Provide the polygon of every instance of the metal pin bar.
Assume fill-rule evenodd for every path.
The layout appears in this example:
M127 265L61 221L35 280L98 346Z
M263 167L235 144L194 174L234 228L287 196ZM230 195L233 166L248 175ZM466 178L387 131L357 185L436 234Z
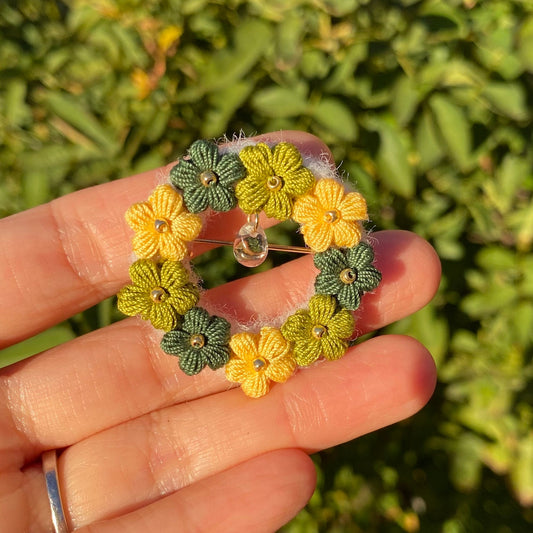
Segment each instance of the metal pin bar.
M269 242L268 247L269 250L285 252L289 252L305 254L309 254L314 252L310 248L304 247L270 244ZM219 240L213 239L203 239L197 238L194 242L210 244L216 244L229 246L233 246L234 243L230 241Z

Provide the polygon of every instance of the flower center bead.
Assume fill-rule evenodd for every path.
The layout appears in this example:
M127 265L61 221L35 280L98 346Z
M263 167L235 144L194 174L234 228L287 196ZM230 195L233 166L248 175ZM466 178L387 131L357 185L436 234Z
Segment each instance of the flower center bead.
M150 297L154 303L160 303L166 295L166 290L160 287L155 287L157 288L152 289L150 293Z
M347 268L343 270L342 270L339 276L341 280L344 284L351 284L357 280L357 271L351 268Z
M206 170L201 173L199 177L201 183L204 187L208 187L213 185L217 183L218 181L218 177L214 172L210 170Z
M317 338L318 339L322 338L327 331L327 329L325 326L318 324L313 327L311 332L313 337Z
M329 210L324 213L323 218L324 222L328 223L332 223L336 221L338 218L338 212L335 210Z
M254 370L258 372L259 371L263 369L266 365L267 364L266 360L261 357L254 359L253 364Z
M163 219L155 219L154 223L155 229L158 233L163 233L169 230L169 225L167 221Z
M191 347L198 349L202 348L205 344L205 337L201 334L195 334L190 337L190 343Z
M273 191L278 191L282 188L283 184L283 179L279 176L276 175L269 177L266 184L269 189Z

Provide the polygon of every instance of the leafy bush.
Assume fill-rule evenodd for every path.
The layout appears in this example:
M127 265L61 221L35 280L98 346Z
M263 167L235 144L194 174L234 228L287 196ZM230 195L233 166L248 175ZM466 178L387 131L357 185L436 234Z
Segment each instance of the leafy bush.
M315 456L321 482L311 502L284 530L290 533L319 531L342 532L374 531L515 532L530 530L533 519L533 373L532 352L533 330L533 178L532 167L533 3L516 0L270 0L82 1L23 0L0 5L0 118L1 215L7 215L77 189L162 165L181 153L195 139L242 131L247 134L284 128L307 130L323 138L368 200L376 228L403 228L418 232L435 246L443 262L443 283L435 302L415 315L385 329L416 336L430 348L439 366L439 389L428 407L413 419ZM8 362L116 319L110 300L2 356ZM202 270L209 283L221 283L220 271ZM230 257L219 259L234 269Z

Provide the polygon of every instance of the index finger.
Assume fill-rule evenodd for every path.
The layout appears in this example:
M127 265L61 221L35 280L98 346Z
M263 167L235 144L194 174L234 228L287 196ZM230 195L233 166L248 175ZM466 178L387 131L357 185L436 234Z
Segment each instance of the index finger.
M124 213L132 203L143 201L161 180L170 167L166 167L76 192L25 212L0 220L0 292L5 303L0 308L0 348L31 336L114 294L127 280L128 267L131 262L131 242L132 234L124 220ZM286 131L257 136L256 140L293 143L304 153L317 157L331 155L328 148L316 137L307 133ZM221 224L210 223L209 238L227 239L242 221L242 214L237 210L216 216L225 222Z

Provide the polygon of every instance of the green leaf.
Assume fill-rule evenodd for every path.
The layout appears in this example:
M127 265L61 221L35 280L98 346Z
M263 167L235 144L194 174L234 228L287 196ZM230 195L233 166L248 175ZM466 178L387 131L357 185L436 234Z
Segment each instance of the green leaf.
M452 464L450 473L452 481L457 488L463 491L468 491L472 490L478 486L481 478L482 466L481 457L481 453L483 446L483 441L475 435L471 433L465 432L459 436L456 442L456 447L454 451Z
M81 105L79 101L73 97L64 93L56 92L49 92L45 99L51 111L73 127L77 129L96 142L110 155L116 153L118 146L116 139L112 133L106 130L94 115Z
M68 325L59 325L38 334L31 338L9 347L0 350L0 368L4 367L34 355L48 349L73 339L75 336L71 329Z
M393 92L393 97L391 105L391 110L398 124L404 126L409 122L415 113L420 101L421 95L417 88L416 84L413 79L406 76L401 77L392 90Z
M416 131L415 138L416 146L419 158L418 165L423 172L429 170L441 160L444 155L444 151L436 130L434 119L427 109L422 112Z
M380 144L376 159L380 180L392 191L397 194L406 198L412 198L415 192L416 180L414 172L408 160L408 150L403 141L398 129L381 118L376 117L372 117L366 121L365 125L370 129L378 132L380 136Z
M515 120L527 120L529 115L524 88L520 83L491 82L483 88L482 94L496 112Z
M302 85L293 88L272 86L261 90L256 93L252 99L252 105L256 111L267 117L275 117L279 118L296 117L307 113L308 105L306 94L308 89Z
M430 107L432 111L437 125L449 155L457 165L461 171L466 172L472 168L473 160L471 153L471 146L472 144L470 126L466 117L462 109L454 103L446 95L435 94L430 100Z
M353 141L357 138L358 132L357 124L351 110L344 103L337 99L333 98L323 98L317 105L313 107L311 112L314 119L322 126L336 135L340 140Z
M526 437L520 441L518 448L518 458L514 463L511 470L511 480L514 490L517 495L518 499L523 506L529 506L533 505L533 430Z
M517 47L518 54L523 66L528 72L533 73L533 16L529 16L523 23L519 31Z

